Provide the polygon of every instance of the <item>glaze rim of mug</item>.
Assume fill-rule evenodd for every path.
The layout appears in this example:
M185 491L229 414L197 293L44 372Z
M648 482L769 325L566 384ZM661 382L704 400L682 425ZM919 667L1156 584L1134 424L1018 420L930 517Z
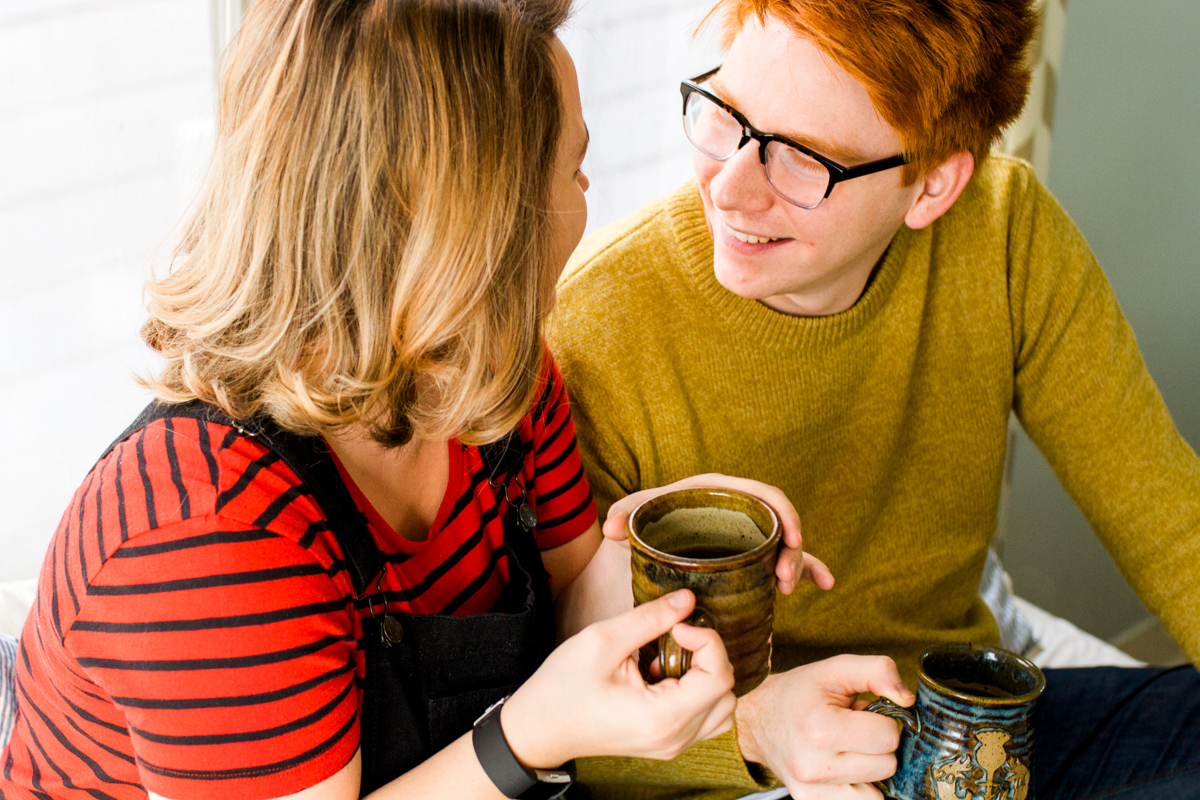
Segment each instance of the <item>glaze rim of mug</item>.
M779 516L769 504L755 496L738 490L715 487L685 487L664 492L641 502L629 515L625 528L631 546L653 556L656 560L674 565L694 567L712 565L715 569L755 561L771 548L778 547L782 540L782 526ZM634 529L634 521L638 513L647 505L659 502L664 498L688 494L727 496L736 497L765 509L772 523L772 531L761 544L741 553L720 558L709 558L703 559L680 556L657 549L645 542ZM689 506L693 508L702 508L705 506Z
M1044 692L1046 685L1045 673L1033 662L1014 652L1003 648L974 642L949 642L928 647L918 659L918 679L938 694L969 702L975 705L998 708L1019 706L1035 700ZM1033 689L1023 694L1005 698L984 697L948 687L928 674L925 668L925 661L928 656L945 651L963 653L984 652L993 654L1016 662L1035 676L1036 684Z

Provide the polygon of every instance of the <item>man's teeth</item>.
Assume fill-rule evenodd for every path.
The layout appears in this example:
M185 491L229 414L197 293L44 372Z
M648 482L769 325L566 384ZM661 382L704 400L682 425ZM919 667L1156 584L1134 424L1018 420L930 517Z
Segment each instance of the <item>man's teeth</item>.
M779 240L776 238L761 237L750 234L746 234L735 230L724 224L727 231L740 241L752 244L765 243Z

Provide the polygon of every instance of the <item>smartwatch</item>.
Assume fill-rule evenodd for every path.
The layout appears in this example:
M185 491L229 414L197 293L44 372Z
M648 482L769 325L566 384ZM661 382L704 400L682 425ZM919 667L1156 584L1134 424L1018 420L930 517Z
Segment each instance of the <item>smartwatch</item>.
M488 777L506 797L523 800L554 800L563 796L575 780L576 770L574 759L553 770L531 769L521 764L512 751L501 727L500 714L503 704L511 695L503 698L492 705L475 721L472 734L473 746L479 761Z

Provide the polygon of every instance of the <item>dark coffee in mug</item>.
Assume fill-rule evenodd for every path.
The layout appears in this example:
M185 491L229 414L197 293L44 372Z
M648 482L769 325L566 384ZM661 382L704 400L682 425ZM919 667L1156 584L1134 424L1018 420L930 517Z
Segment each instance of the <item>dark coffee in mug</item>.
M647 523L641 532L642 540L657 550L684 558L707 559L725 558L747 552L763 544L767 538L750 517L741 511L721 508L679 508L668 513L656 521Z
M696 543L672 548L667 551L674 555L689 559L710 560L727 558L745 552L747 548L724 546L712 544Z
M944 678L939 681L943 686L961 693L983 698L1010 698L1018 694L1000 686L974 681L961 680L954 678Z

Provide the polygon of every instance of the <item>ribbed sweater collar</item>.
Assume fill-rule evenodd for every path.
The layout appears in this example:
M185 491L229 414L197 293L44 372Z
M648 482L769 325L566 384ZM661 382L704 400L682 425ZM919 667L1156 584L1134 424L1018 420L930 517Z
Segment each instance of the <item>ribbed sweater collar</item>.
M831 345L853 336L878 315L897 284L909 247L912 232L905 226L895 236L866 291L851 308L838 314L821 317L791 316L770 308L759 301L743 298L724 288L715 278L713 262L713 242L707 227L703 206L696 183L691 180L668 198L666 209L677 256L700 295L716 315L741 335L750 337L764 346L788 348Z

